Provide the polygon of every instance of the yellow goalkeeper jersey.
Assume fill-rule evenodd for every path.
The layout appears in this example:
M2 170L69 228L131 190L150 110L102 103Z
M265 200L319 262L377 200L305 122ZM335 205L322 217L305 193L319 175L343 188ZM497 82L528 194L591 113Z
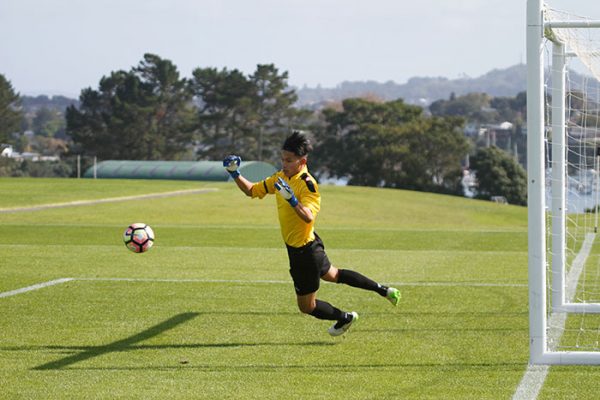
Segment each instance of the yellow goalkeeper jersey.
M274 185L279 177L289 184L300 203L311 210L314 217L312 223L307 223L301 219L287 201L282 196L276 195L276 201L281 231L284 242L288 245L294 247L301 247L315 239L314 230L314 224L317 215L320 209L320 195L318 190L318 186L314 178L309 173L305 165L300 172L288 179L281 170L260 182L254 184L252 188L252 198L263 198L268 194L275 194L276 190Z

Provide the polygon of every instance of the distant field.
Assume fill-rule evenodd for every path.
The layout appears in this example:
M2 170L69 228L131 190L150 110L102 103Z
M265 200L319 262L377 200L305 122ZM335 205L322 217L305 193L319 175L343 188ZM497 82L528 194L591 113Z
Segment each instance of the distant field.
M404 297L398 309L374 294L341 285L323 284L319 296L344 309L358 311L362 318L344 338L331 339L326 331L330 324L298 313L272 199L248 200L232 183L116 180L0 179L0 209L203 188L215 191L164 198L124 201L0 214L0 398L63 399L98 398L146 399L187 398L218 399L392 399L510 399L524 373L528 359L527 274L527 220L526 209L453 197L383 189L322 186L323 206L317 225L333 264L358 270L380 281L400 286ZM598 373L594 368L553 367L540 398L595 398ZM147 222L157 234L155 247L147 254L128 253L121 240L121 233L130 222ZM63 278L73 279L42 288L1 298L2 293Z

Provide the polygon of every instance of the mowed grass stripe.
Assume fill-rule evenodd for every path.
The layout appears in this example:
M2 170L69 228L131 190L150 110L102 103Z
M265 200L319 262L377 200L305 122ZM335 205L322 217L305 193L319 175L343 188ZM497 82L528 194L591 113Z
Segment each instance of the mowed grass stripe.
M433 234L442 232L455 233L473 232L494 234L499 233L526 233L527 229L478 229L474 230L464 229L424 229L419 228L409 229L402 227L387 227L383 228L373 227L339 226L335 227L331 226L326 226L325 230L334 232L337 231L348 231L355 232L359 231L367 233L373 232L419 232ZM249 231L262 230L271 230L276 229L273 224L255 224L251 226L246 224L242 225L236 224L196 224L174 225L161 223L158 227L182 230L191 230L200 229L204 230L219 229L233 229ZM120 229L123 224L94 223L96 224L76 223L53 223L47 222L41 223L37 223L30 221L26 223L25 222L3 222L2 225L7 227L11 226L20 227L40 226L51 227L109 228L115 228Z
M0 213L9 213L30 212L57 208L85 206L108 203L130 201L136 201L157 198L161 198L193 194L198 194L212 192L218 190L213 188L205 188L203 189L192 189L172 191L168 192L150 193L128 196L102 198L91 200L77 200L68 202L58 203L40 204L35 206L0 208Z
M112 246L22 246L0 246L0 255L10 268L4 271L0 286L0 290L9 290L62 276L79 277L101 277L169 279L286 280L291 283L285 250L278 248L236 248L222 247L202 248L156 247L146 254L133 254L119 244ZM525 284L527 280L526 270L514 269L513 264L526 264L526 253L474 252L414 251L359 250L329 250L330 261L338 267L358 270L381 282L423 283L454 282L461 284L477 284L481 283L502 285Z
M392 231L330 230L323 228L318 231L325 242L328 249L356 249L417 250L469 251L509 251L522 252L526 251L526 232L462 232L458 241L456 232L438 231ZM269 229L260 229L256 230L222 227L194 228L181 229L152 224L156 235L155 245L200 247L223 246L248 247L284 247L278 227L274 226ZM62 226L50 225L6 225L0 232L0 243L9 244L70 244L82 242L81 238L88 238L87 244L105 245L118 243L127 224L119 228L111 226L106 227L79 225Z
M25 250L30 249L44 248L51 249L74 249L78 248L99 249L112 249L121 252L122 244L119 242L111 244L94 245L74 244L4 244L0 243L0 248ZM199 245L169 246L168 249L177 251L184 250L221 250L225 248L232 250L244 250L271 251L280 253L283 250L281 246L266 246L262 247L242 246L212 245L203 245ZM397 253L397 255L419 253L449 253L444 249L424 249L416 250L394 249L360 248L341 248L337 249L328 249L328 253L342 252L347 253ZM506 255L516 255L521 254L526 255L526 251L511 251L495 250L491 251L471 250L464 250L462 251L453 251L452 255L472 255L478 253L501 256ZM152 248L154 253L156 253L155 249L162 246L155 244ZM150 257L145 255L139 257Z
M79 277L75 278L61 278L5 292L0 292L0 298L9 297L71 281L98 282L144 283L154 282L163 283L176 283L187 284L191 283L206 284L210 284L217 283L226 285L231 284L246 284L250 285L275 284L290 284L290 280L247 280L239 279L235 280L215 279L188 279L166 278L125 278L103 277ZM467 282L386 282L390 285L399 287L412 286L412 287L421 286L456 287L528 287L524 284Z
M200 188L209 187L210 182L152 180L96 179L67 179L45 178L12 178L0 177L0 190L3 194L0 198L0 209L19 207L34 206L45 204L63 203L76 201L95 200L106 198L141 195L142 194L183 190L192 190Z
M523 207L504 206L487 202L456 197L397 190L353 187L336 187L321 185L323 200L317 223L317 229L331 228L368 229L382 230L399 228L421 230L450 230L455 232L485 230L526 230L527 218ZM218 192L188 196L127 202L98 204L92 208L88 207L53 209L30 213L8 214L0 215L0 223L17 223L48 224L56 223L121 225L138 219L156 227L162 224L179 226L194 225L217 225L278 226L274 195L261 200L250 200L231 183L210 182L210 187L219 188ZM92 192L94 185L83 185L75 180L57 180L50 186L42 185L43 191L36 186L36 180L17 180L9 196L0 198L0 207L4 207L5 202L11 202L14 206L35 205L39 198L52 198L59 187L69 200L87 200L91 198L112 197L162 191L167 183L160 181L123 181L112 187L112 180L98 180L95 185L103 191ZM207 183L188 183L188 188L208 187ZM121 194L115 190L126 184L126 189ZM42 203L49 203L57 201L38 201ZM24 201L15 204L16 198ZM37 197L28 195L33 192Z
M14 272L6 273L0 284L0 289L7 290L60 276L87 277L91 271L102 277L111 276L111 271L116 271L115 277L136 277L196 279L200 273L204 279L255 279L268 280L276 276L280 279L289 279L287 258L282 248L218 247L156 247L146 254L135 254L129 252L119 243L111 246L84 246L66 245L54 246L10 245L0 246L0 255L6 263L14 268ZM512 265L526 265L527 253L504 252L452 252L424 250L405 250L337 249L328 251L331 262L340 268L355 269L383 282L462 282L500 284L525 284L527 280L526 268L516 268ZM27 258L22 254L30 254Z
M96 277L90 278L84 277L76 278L64 278L71 280L98 282L108 281L109 282L154 282L177 283L212 283L235 284L289 284L290 280L248 280L240 279L236 280L214 279L188 279L166 278L128 278ZM451 287L455 286L466 287L527 287L527 284L513 283L497 283L475 282L386 282L390 285L407 286L440 286Z

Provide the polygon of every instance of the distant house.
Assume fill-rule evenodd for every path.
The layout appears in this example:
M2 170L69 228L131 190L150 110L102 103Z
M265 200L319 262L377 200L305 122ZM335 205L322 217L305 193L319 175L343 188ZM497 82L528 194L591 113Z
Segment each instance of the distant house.
M13 153L13 148L11 145L5 144L0 144L0 156L5 157L11 157Z
M0 144L0 156L14 159L18 161L28 160L36 162L37 161L59 161L61 157L57 156L43 156L38 153L34 152L25 152L21 153L14 151L12 145L4 144Z
M499 124L485 124L481 126L479 132L479 136L485 136L486 146L496 146L510 151L513 144L512 142L514 127L512 123L506 121Z

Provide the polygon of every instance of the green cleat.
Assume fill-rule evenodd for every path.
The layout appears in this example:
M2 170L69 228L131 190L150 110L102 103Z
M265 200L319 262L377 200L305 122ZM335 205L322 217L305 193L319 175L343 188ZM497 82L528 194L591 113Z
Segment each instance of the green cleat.
M386 298L393 304L391 305L397 306L401 298L401 293L398 289L390 287L387 290Z

